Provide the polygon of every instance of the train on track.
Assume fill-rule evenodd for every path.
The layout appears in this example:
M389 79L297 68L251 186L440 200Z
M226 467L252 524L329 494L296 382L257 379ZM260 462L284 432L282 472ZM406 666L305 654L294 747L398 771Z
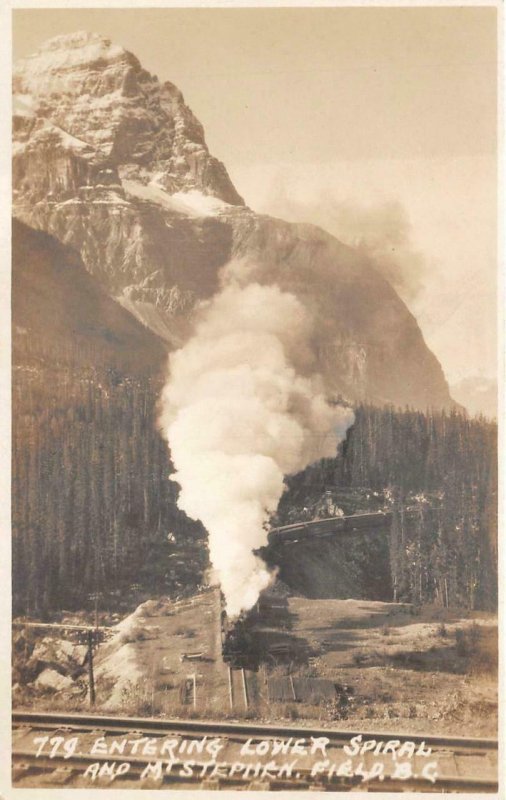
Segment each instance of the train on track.
M233 619L227 616L224 601L222 597L221 630L222 654L225 661L233 667L257 670L260 662L271 655L273 645L266 642L266 637L261 635L260 629L266 627L283 628L283 621L287 616L287 607L286 598L275 596L268 590L260 598L258 603L250 610ZM331 538L347 535L374 534L380 532L388 533L392 524L393 514L388 511L375 511L309 520L271 528L268 534L268 546L290 545L300 541ZM296 658L297 653L292 651L289 637L285 637L283 645L288 654ZM408 516L413 514L412 510L407 510ZM280 646L277 641L274 646Z
M299 647L297 638L290 634L290 613L287 593L277 586L263 591L255 605L250 610L242 612L238 617L229 618L222 597L221 625L222 659L233 668L241 668L254 671L264 662L276 663L287 659L297 659Z
M259 664L259 656L254 629L257 618L255 610L243 612L237 617L230 619L223 606L221 613L221 632L222 656L224 661L234 668L244 668L256 670Z
M283 599L270 597L266 592L253 608L232 619L227 616L223 595L221 617L221 639L223 660L235 668L243 668L256 670L265 655L257 629L275 616L278 622L283 616ZM268 535L269 545L290 543L309 538L321 538L342 534L383 529L390 527L392 515L388 512L359 513L351 516L338 516L295 523L271 529Z
M291 542L316 537L320 538L328 536L366 531L371 531L388 528L392 521L392 513L381 511L362 513L346 516L338 516L299 522L274 528L269 531L268 538L269 544Z

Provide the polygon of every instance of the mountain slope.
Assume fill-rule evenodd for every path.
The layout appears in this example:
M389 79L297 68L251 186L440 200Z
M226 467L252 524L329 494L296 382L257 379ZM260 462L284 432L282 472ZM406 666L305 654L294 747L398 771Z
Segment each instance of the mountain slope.
M195 304L218 290L220 270L232 259L243 261L249 280L276 284L304 300L321 324L313 345L329 390L350 399L419 407L452 405L452 400L440 365L426 345L416 321L391 287L364 257L314 226L292 224L256 214L244 205L222 165L208 153L202 127L184 103L181 93L171 84L163 84L143 70L135 56L95 34L72 34L51 40L32 57L19 62L14 74L14 157L13 178L15 215L30 225L49 232L78 250L88 271L139 320L175 347L188 336Z
M165 361L166 348L164 343L109 296L104 291L84 268L78 254L43 232L34 230L14 219L12 233L13 275L12 294L13 346L15 365L23 363L28 355L54 359L71 357L82 365L105 366L137 375L157 373Z

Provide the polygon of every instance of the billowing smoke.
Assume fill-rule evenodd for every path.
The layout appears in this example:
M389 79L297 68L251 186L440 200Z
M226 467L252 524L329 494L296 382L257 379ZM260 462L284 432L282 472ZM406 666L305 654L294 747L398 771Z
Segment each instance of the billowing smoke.
M393 201L369 207L364 207L351 202L336 204L328 210L333 216L332 224L327 228L344 242L359 249L370 258L375 267L397 290L407 301L415 297L423 286L423 279L427 266L425 256L415 248L412 242L412 228L406 211L401 203Z
M430 268L427 258L414 244L412 225L407 211L401 202L395 200L378 202L367 205L348 199L336 197L331 186L319 191L315 191L309 198L305 185L302 196L297 186L284 185L282 178L277 180L272 192L265 198L260 210L294 222L311 222L320 226L344 243L362 252L382 275L399 293L406 302L412 301L422 289Z
M273 577L254 551L266 543L268 519L275 511L284 489L284 476L299 471L319 458L332 456L354 417L350 409L328 403L322 378L317 374L311 345L314 335L314 321L299 299L274 285L244 284L237 277L245 274L244 264L228 265L220 292L200 308L192 338L170 358L169 379L163 393L161 423L170 446L175 473L172 477L182 486L177 505L194 519L201 520L208 532L211 562L218 573L230 616L251 607Z

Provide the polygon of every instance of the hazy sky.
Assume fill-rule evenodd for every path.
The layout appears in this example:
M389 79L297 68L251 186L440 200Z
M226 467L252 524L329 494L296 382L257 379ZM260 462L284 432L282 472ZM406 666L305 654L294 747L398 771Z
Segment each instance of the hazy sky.
M439 357L451 383L471 374L495 374L496 186L496 12L493 7L444 8L188 9L122 9L18 10L14 12L14 58L32 53L45 39L60 33L86 29L103 34L135 53L147 70L175 83L204 126L210 151L224 161L237 188L254 209L321 224L345 240L358 242L363 227L366 241L384 260L391 256L408 274L397 286L418 318L427 341Z

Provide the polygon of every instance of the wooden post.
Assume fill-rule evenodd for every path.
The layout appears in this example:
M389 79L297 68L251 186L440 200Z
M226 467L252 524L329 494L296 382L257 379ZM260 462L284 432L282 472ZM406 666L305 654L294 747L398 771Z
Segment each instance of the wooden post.
M229 664L228 666L228 671L229 691L229 695L230 707L233 711L234 705L233 683L232 681L232 670Z
M94 681L93 660L93 633L91 629L89 629L87 634L88 648L88 663L89 685L89 699L90 707L93 708L95 704L95 685Z
M243 688L245 707L247 711L249 707L248 695L246 679L245 672L244 668L241 669Z

